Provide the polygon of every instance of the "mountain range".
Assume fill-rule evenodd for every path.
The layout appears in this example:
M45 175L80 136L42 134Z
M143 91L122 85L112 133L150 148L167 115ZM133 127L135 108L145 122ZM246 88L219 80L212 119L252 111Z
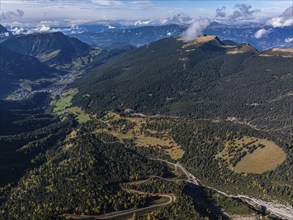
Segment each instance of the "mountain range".
M179 36L188 29L188 25L169 24L167 25L152 25L151 24L138 27L128 27L111 29L105 28L106 29L95 28L93 24L90 29L84 28L83 32L75 33L67 33L71 36L73 36L87 43L93 47L97 47L102 48L107 47L111 47L112 44L117 43L131 44L137 47L148 44L157 40L173 36L174 37ZM282 47L284 48L293 47L292 34L291 27L274 27L264 24L227 25L216 22L211 22L207 27L202 30L203 33L210 35L215 35L224 40L232 40L238 43L249 43L259 50L266 50L275 47Z
M120 45L111 50L105 50L95 49L75 38L69 37L60 32L56 32L52 33L39 33L24 35L11 36L0 43L1 53L1 98L7 97L14 91L21 96L20 97L37 89L41 89L54 83L61 80L60 77L64 77L69 72L80 71L91 66L97 66L114 56L133 49L134 47L127 45Z
M95 48L113 48L118 45L132 45L138 47L155 41L163 38L179 36L189 28L193 21L190 17L181 15L173 17L177 19L169 19L159 22L151 21L138 21L133 24L121 24L116 22L106 21L99 23L91 23L78 26L56 26L48 27L51 32L61 31L69 36L75 37ZM293 47L292 34L291 26L274 26L268 23L249 23L234 25L236 24L228 24L214 21L209 23L207 27L201 29L202 33L210 35L215 35L224 40L232 40L238 43L249 43L259 50L267 50L276 47L286 48ZM5 28L7 30L2 33L5 39L13 35ZM28 29L22 32L26 34L37 31ZM11 30L19 29L23 28L10 27ZM286 12L286 17L291 13ZM19 31L15 32L19 34Z
M82 33L72 34L68 35L73 36L87 43L93 47L104 48L110 48L118 44L129 44L138 47L155 41L164 38L172 36L177 36L181 34L186 28L181 26L170 24L172 25L156 26L147 26L131 28L119 29L112 29L105 31L100 31L100 29L96 29L92 28L90 31L86 31Z

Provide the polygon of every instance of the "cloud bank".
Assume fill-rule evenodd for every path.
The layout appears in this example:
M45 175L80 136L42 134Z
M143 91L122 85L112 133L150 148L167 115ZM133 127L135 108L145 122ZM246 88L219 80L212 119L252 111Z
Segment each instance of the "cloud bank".
M285 43L291 43L292 42L293 44L293 36L292 38L290 37L291 38L286 38L285 41Z
M55 22L43 21L39 23L37 27L33 28L21 26L19 24L14 26L11 26L10 30L14 35L25 34L40 33L49 32L59 32L75 34L78 33L82 33L84 30L81 28L75 25L68 26L64 27L58 27L50 26L55 24Z
M268 21L268 24L274 27L280 27L293 26L293 6L292 6L288 8L279 16L273 18Z

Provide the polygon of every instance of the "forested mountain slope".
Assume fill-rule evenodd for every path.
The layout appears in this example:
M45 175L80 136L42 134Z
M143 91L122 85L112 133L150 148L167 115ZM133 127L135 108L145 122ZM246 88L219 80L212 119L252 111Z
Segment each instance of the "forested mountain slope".
M0 45L0 50L1 56L0 58L1 84L0 88L1 98L5 96L5 95L19 87L20 80L34 80L52 77L53 74L58 72L57 70L46 65L40 62L35 58L31 56L20 54L16 52L9 49L1 44Z
M137 215L137 219L222 219L252 217L270 217L280 210L284 216L292 216L292 139L290 135L292 128L292 100L292 58L278 50L261 53L248 44L236 45L232 42L223 43L215 36L202 36L189 42L174 38L164 39L110 59L112 52L102 54L97 64L105 63L79 76L79 80L52 100L49 93L35 93L28 100L16 101L0 101L0 115L2 124L0 128L0 214L5 219L64 219L68 216L89 215L109 216L124 212L130 212L130 218ZM268 202L251 205L237 195L242 195ZM173 194L169 204L157 194ZM161 204L150 210L143 210L155 204ZM267 210L268 204L277 209ZM139 191L150 192L144 194Z
M79 94L75 96L74 103L93 112L98 109L109 108L132 109L137 112L152 114L166 114L202 118L232 120L267 130L276 130L288 133L292 130L292 113L287 109L293 109L293 103L289 101L292 96L292 78L293 66L292 57L276 56L268 56L260 53L248 44L232 46L223 44L218 38L210 36L202 36L190 42L185 42L180 39L170 38L164 39L117 57L103 65L93 70L74 85L79 88Z
M152 174L163 175L169 171L158 163L153 161L148 160L144 157L126 148L121 144L105 144L100 141L93 135L86 134L76 139L69 140L64 146L60 143L48 150L46 156L51 159L45 162L41 166L25 175L20 181L18 186L14 190L11 198L7 200L2 210L7 210L4 218L12 219L18 216L24 219L28 219L32 216L46 219L56 217L61 214L74 212L79 213L97 213L101 214L107 212L116 211L122 209L143 206L146 202L145 198L135 194L129 195L128 193L121 190L118 183L123 182L130 181L130 176L137 176L145 178ZM27 183L33 181L33 185L28 186ZM20 214L19 209L26 210ZM49 192L51 196L47 196Z
M62 66L62 68L69 67L75 64L72 62L77 62L81 64L79 65L85 64L91 61L92 56L99 54L100 52L99 50L95 50L85 43L82 42L75 38L69 37L60 32L53 33L38 33L26 35L19 35L5 41L3 44L10 49L22 54L33 56L37 58L42 62L48 65L57 66Z
M12 99L22 99L27 97L32 93L42 90L53 92L53 90L58 92L58 85L63 85L70 82L73 78L82 73L85 69L95 67L100 65L113 57L134 49L134 47L127 45L120 47L103 51L91 48L86 44L74 38L67 37L61 33L43 33L37 34L17 36L1 43L0 45L1 51L1 99L5 98Z

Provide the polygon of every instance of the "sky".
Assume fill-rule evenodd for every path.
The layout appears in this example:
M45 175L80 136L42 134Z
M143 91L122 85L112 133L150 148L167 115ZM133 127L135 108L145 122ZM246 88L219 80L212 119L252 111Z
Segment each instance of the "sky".
M222 20L251 20L260 21L263 19L278 17L285 9L293 5L292 0L274 0L266 1L262 0L222 1L217 1L207 0L203 1L197 0L0 0L0 13L1 23L8 25L20 23L33 24L37 24L46 22L50 24L78 24L90 22L95 22L103 20L119 21L124 20L133 20L158 19L171 18L178 13L184 14L185 17L189 17L195 19L204 17L206 18Z

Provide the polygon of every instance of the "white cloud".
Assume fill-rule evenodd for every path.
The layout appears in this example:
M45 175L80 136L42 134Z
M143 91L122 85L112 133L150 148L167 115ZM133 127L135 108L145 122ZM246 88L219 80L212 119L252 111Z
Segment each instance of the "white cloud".
M156 22L155 21L150 19L151 20L145 19L147 20L139 20L135 21L134 25L137 26L141 26L155 24Z
M50 31L51 28L50 27L45 25L41 25L40 29L39 27L39 32L46 32Z
M267 30L265 29L261 29L257 31L254 36L255 36L256 39L259 39L263 37L267 32Z
M293 24L293 18L289 18L289 19L281 17L274 17L276 18L271 18L273 19L269 20L268 24L273 26L274 27L281 27L292 26Z
M165 18L157 19L149 19L139 20L135 21L134 25L136 26L155 25L166 25L171 24L184 25L188 25L192 23L196 20L192 18L188 15L182 12L179 13L173 13L169 16Z
M39 25L54 26L58 26L62 25L62 22L58 21L44 20L42 21L41 22L40 20Z
M10 30L14 35L25 34L30 34L44 32L59 32L76 34L77 33L82 33L84 30L81 28L75 25L68 26L64 27L55 27L53 26L59 23L57 22L41 21L37 26L33 27L29 26L26 24L18 23L14 23L14 24L10 26Z
M110 0L91 0L92 3L100 5L108 5L106 6L114 5L118 4L121 5L123 4L122 1Z
M288 37L290 38L286 38L285 41L286 43L290 43L293 42L293 37Z
M187 30L183 33L184 41L189 41L195 38L199 35L202 34L202 30L206 28L210 23L210 19L206 18L202 18L193 22Z
M24 33L25 31L23 27L14 27L10 30L14 35L18 35Z

